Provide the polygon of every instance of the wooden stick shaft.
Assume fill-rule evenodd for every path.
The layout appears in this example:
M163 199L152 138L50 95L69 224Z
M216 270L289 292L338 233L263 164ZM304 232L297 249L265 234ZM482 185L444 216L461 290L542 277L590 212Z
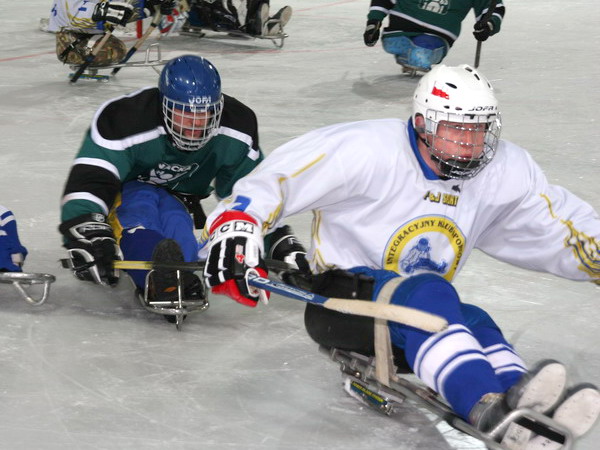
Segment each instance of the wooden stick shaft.
M144 33L129 50L125 57L118 64L123 64L127 62L137 51L141 47L145 41L152 33L156 28L160 22L161 16L160 10L157 9L157 11L153 17L150 25ZM123 67L118 67L113 69L110 75L115 75Z
M70 80L71 83L75 83L80 77L83 73L93 62L98 54L110 38L114 29L113 27L109 27L99 42L95 45L90 54L83 63L73 75Z
M271 280L253 275L248 275L248 284L260 289L267 290L289 298L320 305L328 309L344 313L383 319L401 323L430 332L438 332L444 330L448 325L446 320L439 316L412 308L395 305L380 304L371 301L325 297L278 281ZM204 266L203 262L171 264L159 264L146 261L115 261L114 267L120 269L147 270L161 268L175 270L203 270ZM267 260L266 265L272 270L276 265L281 271L285 265L278 261Z

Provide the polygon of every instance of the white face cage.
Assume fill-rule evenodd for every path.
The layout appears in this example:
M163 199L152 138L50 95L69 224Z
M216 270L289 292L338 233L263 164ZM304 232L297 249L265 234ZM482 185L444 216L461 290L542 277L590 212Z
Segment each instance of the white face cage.
M469 179L475 177L493 158L498 146L501 129L501 118L499 114L475 115L450 114L433 110L426 110L426 141L432 160L437 166L442 176L457 179Z
M203 147L216 133L219 127L223 106L223 98L222 95L218 102L207 104L190 105L189 103L178 102L163 96L162 108L165 121L165 125L172 138L175 145L178 149L185 151L196 151Z

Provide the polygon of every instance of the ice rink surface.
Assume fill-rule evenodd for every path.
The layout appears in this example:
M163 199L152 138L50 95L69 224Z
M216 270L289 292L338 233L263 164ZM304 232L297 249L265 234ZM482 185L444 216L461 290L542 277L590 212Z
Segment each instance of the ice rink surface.
M212 297L209 311L188 318L180 332L161 317L143 310L126 279L114 290L78 282L56 262L64 255L58 230L60 197L69 168L94 111L106 100L158 82L152 68L123 69L110 83L82 81L71 87L67 80L68 69L56 60L53 35L38 30L39 18L48 16L51 0L19 1L0 0L1 36L0 71L1 203L13 210L19 220L21 239L30 251L25 267L28 272L50 272L58 277L46 304L37 308L25 304L8 284L0 287L0 449L284 449L289 450L382 449L445 449L451 446L423 413L407 405L396 418L386 418L362 407L343 392L338 366L319 353L303 328L303 304L275 296L269 305L252 310L223 297ZM284 48L278 51L267 41L212 40L172 35L160 40L164 59L191 52L209 58L221 72L225 92L251 106L258 114L262 147L267 153L293 137L317 127L339 122L388 117L408 118L415 80L401 75L399 66L380 47L366 48L361 41L368 4L367 0L299 0L292 3L294 11ZM508 0L503 32L483 43L480 68L496 87L504 120L503 137L528 149L553 183L562 184L600 210L599 153L600 55L598 51L600 3L595 0L531 0L524 2ZM568 366L572 384L584 381L600 384L599 307L600 288L507 266L476 252L455 282L465 301L487 308L529 364L543 358L556 358ZM474 63L475 41L471 34L473 16L464 21L462 36L445 60L447 64ZM291 222L303 240L308 240L310 217L296 217ZM576 448L597 450L600 437L599 425ZM452 441L453 449L481 448L466 440ZM273 0L272 10L284 4Z

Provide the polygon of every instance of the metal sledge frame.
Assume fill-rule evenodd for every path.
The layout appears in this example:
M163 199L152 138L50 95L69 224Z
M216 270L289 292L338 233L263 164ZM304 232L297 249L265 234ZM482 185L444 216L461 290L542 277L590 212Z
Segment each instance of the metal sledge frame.
M0 283L12 284L27 303L34 306L40 306L47 300L50 290L50 284L54 282L56 279L52 274L38 273L6 272L2 272L0 275ZM32 285L35 284L43 284L43 292L39 298L34 298L30 296L24 288L23 285Z
M171 301L151 301L148 297L150 276L156 271L153 269L146 274L143 298L139 297L141 305L148 311L166 316L174 316L176 327L180 331L184 319L188 314L207 311L209 303L206 297L199 300L190 300L184 298L182 273L182 270L176 269L177 279L177 289L178 299Z
M351 395L380 413L390 416L395 412L395 406L408 399L429 411L458 431L466 434L482 442L488 448L494 450L507 450L498 442L508 427L513 422L530 429L539 434L548 435L551 439L561 441L561 450L572 450L574 442L574 437L571 431L546 415L527 408L516 409L510 413L488 433L484 433L471 425L457 415L448 404L441 400L438 394L429 388L410 381L403 376L395 376L387 387L376 381L375 374L374 358L358 353L320 346L320 351L327 354L334 361L340 364L340 369L346 379L350 380Z
M79 75L78 79L89 79L104 82L108 82L113 74L99 74L99 70L111 70L113 72L124 67L150 67L157 73L161 72L155 67L161 66L167 63L167 61L162 59L160 44L157 42L149 45L145 52L145 56L143 61L134 61L122 62L105 66L94 66L88 67ZM71 66L71 70L76 70L79 66ZM155 55L156 55L155 59L150 59Z
M235 30L216 30L209 28L196 27L188 25L180 30L180 35L199 37L197 38L220 39L242 39L249 40L253 39L270 40L277 49L283 48L286 38L290 36L284 32L278 24L280 30L276 33L271 35L252 35ZM204 32L207 31L214 32L215 34L208 35Z

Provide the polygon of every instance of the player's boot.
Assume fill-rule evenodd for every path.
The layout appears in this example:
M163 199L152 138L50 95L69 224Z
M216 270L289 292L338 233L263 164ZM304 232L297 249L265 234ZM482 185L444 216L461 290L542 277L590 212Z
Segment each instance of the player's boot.
M566 368L559 362L552 360L545 360L538 363L534 369L523 376L519 382L509 389L506 396L507 405L511 410L523 408L529 408L535 411L545 414L552 410L563 397L567 383ZM515 423L511 423L503 436L502 443L506 448L521 448L531 439L533 432L530 430Z
M147 304L151 306L155 306L158 311L162 308L166 309L170 307L177 308L180 294L178 289L179 283L177 275L178 270L164 269L155 269L149 276L148 285ZM154 263L180 263L184 262L183 254L178 243L171 239L163 239L157 245L153 252L152 259ZM182 285L182 296L186 301L201 302L206 298L203 284L197 275L188 271L179 271ZM176 323L176 316L168 314L164 317L170 322Z
M510 388L506 394L489 393L484 396L472 409L469 415L469 422L479 429L485 432L489 431L505 417L507 413L516 408L530 408L543 413L547 412L562 398L566 385L566 370L564 366L556 361L546 360L541 362L531 371L523 375L520 381ZM513 426L521 427L515 424L511 424L505 435L505 439Z
M250 34L259 35L263 34L268 20L269 20L269 5L266 3L261 3L258 8L256 12L256 16L253 24L251 29L248 30Z
M482 431L486 432L490 430L505 417L509 410L506 404L505 395L501 393L488 393L482 397L479 401L471 410L469 414L469 421L473 426Z
M560 404L554 413L552 417L555 421L569 429L573 434L574 438L578 438L588 432L597 421L600 414L600 394L596 387L588 384L582 384L572 389L565 401ZM542 436L535 436L527 445L527 450L558 450L563 446L559 443Z
M276 35L283 32L284 27L288 23L291 18L292 14L292 8L289 6L285 6L276 13L266 21L263 30L263 35L268 36Z

